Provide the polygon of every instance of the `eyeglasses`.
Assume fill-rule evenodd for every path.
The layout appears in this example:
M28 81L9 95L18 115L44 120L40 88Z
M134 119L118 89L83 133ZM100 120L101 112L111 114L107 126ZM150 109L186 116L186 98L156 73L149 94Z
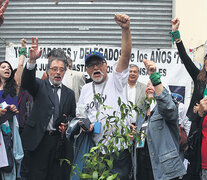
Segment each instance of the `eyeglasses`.
M94 68L95 64L99 69L106 61L93 61L95 62L91 62L85 66L88 68Z
M56 73L57 71L58 73L58 69L60 73L61 73L65 72L65 68L61 68L53 67L54 68L49 68L51 71Z

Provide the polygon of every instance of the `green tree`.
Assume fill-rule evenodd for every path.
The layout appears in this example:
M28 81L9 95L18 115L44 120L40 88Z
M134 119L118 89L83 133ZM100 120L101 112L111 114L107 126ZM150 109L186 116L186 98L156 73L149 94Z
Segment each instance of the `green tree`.
M138 116L141 115L143 116L143 111L131 102L128 104L123 103L119 97L118 99L119 111L114 111L112 115L106 115L106 122L103 128L104 131L102 139L98 142L96 146L91 148L89 153L84 154L83 158L85 166L83 171L79 175L81 179L105 180L112 180L116 178L118 179L118 173L114 174L112 170L113 168L113 159L114 161L113 155L115 154L118 158L120 152L124 151L124 147L128 146L130 152L133 142L128 135L133 135L134 139L139 142L141 133L133 133L131 128L125 121L131 116L132 118L132 111L134 110L137 112ZM101 98L97 95L94 96L103 107L105 111L107 109L111 109L113 108L104 105ZM144 103L146 108L147 101L145 99ZM120 143L120 149L116 146ZM99 116L98 112L96 116Z

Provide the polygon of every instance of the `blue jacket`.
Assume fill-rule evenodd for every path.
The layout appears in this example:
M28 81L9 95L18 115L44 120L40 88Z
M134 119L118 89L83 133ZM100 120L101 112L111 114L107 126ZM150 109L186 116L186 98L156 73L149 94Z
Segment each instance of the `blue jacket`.
M21 177L20 174L21 162L24 156L24 154L22 146L21 139L19 133L19 127L18 122L16 116L13 116L13 138L13 151L14 163L15 161L14 166L11 172L7 173L5 172L1 172L1 177L0 179L5 180L16 180L16 179Z
M90 149L95 146L95 144L92 137L92 133L86 133L82 131L78 136L79 137L74 138L75 131L76 132L80 130L78 123L77 123L71 128L68 127L68 128L66 132L66 136L68 140L69 139L73 141L74 152L73 163L73 168L74 168L71 174L71 180L80 180L79 174L84 171L84 164L83 155L87 153L89 153Z
M166 180L181 176L186 173L185 168L179 156L179 142L178 119L178 109L173 101L171 96L165 88L159 96L157 96L154 94L157 104L152 115L149 119L148 125L146 131L147 139L147 143L152 166L153 175L155 180ZM136 166L136 149L135 147L133 154L133 159L134 177L136 180L136 172L139 173L139 167ZM144 121L145 117L140 116L137 120L137 132L139 132ZM134 146L136 147L136 142Z

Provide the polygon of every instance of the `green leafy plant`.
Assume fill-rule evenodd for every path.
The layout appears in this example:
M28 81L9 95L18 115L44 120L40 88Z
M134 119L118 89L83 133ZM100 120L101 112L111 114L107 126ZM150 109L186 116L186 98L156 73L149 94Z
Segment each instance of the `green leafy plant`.
M135 140L139 142L141 133L133 133L131 127L126 123L127 119L131 116L132 118L132 111L135 110L138 115L143 115L143 111L131 102L128 104L123 103L119 97L118 99L119 111L113 111L113 115L106 115L102 112L106 117L106 121L103 127L103 135L102 139L98 142L96 146L91 148L89 153L83 154L84 166L84 171L77 175L82 179L104 180L108 180L119 179L118 174L112 171L113 167L114 155L118 158L119 157L119 153L123 151L127 147L130 152L133 142L130 138L129 135L133 136ZM95 95L95 97L105 111L107 109L112 109L112 107L106 106L104 105L100 96ZM99 113L95 114L98 118ZM146 104L145 102L145 107L147 107Z

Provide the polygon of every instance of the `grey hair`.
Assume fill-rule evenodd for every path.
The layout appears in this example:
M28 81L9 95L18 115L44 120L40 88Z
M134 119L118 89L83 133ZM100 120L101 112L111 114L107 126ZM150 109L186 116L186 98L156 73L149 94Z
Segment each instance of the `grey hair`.
M55 48L51 50L47 55L48 59L50 59L52 57L62 57L62 56L66 58L66 54L64 50L60 48L56 49Z
M134 64L130 64L129 68L130 66L130 68L135 67L138 69L138 73L139 71L139 67L138 66Z
M51 64L54 60L58 60L63 62L64 64L64 68L66 71L68 64L67 57L65 51L62 49L53 49L48 55L48 60L47 69L49 69L51 65Z

